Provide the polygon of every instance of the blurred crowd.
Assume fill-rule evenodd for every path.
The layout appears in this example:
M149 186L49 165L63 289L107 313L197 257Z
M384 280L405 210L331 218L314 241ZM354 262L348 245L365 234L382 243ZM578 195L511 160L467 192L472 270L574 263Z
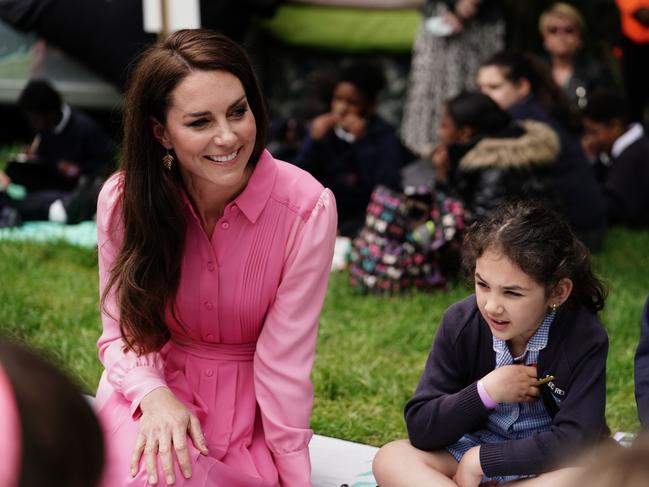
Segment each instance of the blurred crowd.
M644 228L649 227L649 148L643 129L646 111L646 76L648 22L645 17L649 9L640 2L618 2L621 18L622 38L615 59L609 51L607 58L584 48L588 26L581 12L572 5L559 2L550 6L537 21L544 49L542 53L523 52L505 44L505 11L499 1L460 0L456 1L427 1L413 50L407 93L399 129L382 119L377 89L384 81L379 68L358 64L343 68L328 94L328 112L308 120L292 118L277 121L272 146L281 156L307 169L333 190L339 202L340 234L354 237L364 224L363 212L377 184L402 192L409 186L427 185L458 197L466 207L468 221L488 211L505 200L526 195L540 197L561 210L584 241L595 251L600 247L608 226L618 224ZM357 69L365 79L352 78L348 73ZM484 93L495 105L475 94Z
M400 114L386 118L381 106L388 83L383 65L368 56L349 60L319 79L311 79L311 95L300 96L302 107L293 114L271 110L271 130L268 146L272 153L309 171L334 192L338 202L340 235L355 237L365 224L365 213L373 190L380 185L398 192L427 187L461 200L468 222L508 199L525 195L539 197L560 210L591 249L598 250L609 225L619 224L645 228L649 227L649 145L644 133L647 98L647 62L649 55L649 2L618 0L620 39L604 51L586 47L589 29L583 14L571 3L554 3L538 17L538 29L543 42L543 52L521 52L516 45L506 45L505 31L512 30L510 4L496 0L426 0L413 48L407 86L400 103ZM93 217L96 196L103 181L117 165L112 141L91 118L65 104L54 87L44 80L33 81L26 87L17 104L35 133L34 141L12 159L0 175L0 212L0 226L12 226L28 220L48 220L72 223ZM498 107L475 95L479 92L489 97ZM20 192L9 183L19 184Z

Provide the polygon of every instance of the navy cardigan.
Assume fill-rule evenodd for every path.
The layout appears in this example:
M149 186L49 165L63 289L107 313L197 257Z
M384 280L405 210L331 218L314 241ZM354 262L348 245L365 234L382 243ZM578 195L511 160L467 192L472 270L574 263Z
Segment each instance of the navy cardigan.
M635 394L639 418L642 426L645 429L649 428L649 296L645 304L641 322L641 334L639 344L635 356L634 372L635 386Z
M537 367L539 378L548 374L556 376L555 380L541 387L542 400L553 419L550 431L536 433L522 439L482 445L480 451L481 465L486 476L539 474L566 464L566 457L610 435L605 419L606 385L605 379L608 339L605 329L597 317L583 307L572 309L565 305L559 310L551 328L547 346L539 354ZM437 333L423 373L413 397L405 406L405 419L411 443L417 448L429 451L443 448L453 443L469 432L483 428L490 411L483 404L477 392L477 381L496 368L491 331L479 312L475 296L471 296L448 308Z

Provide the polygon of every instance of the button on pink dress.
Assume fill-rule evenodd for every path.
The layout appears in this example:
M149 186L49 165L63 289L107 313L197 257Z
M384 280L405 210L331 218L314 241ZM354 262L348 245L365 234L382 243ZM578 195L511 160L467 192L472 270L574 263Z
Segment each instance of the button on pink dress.
M314 357L318 320L326 291L336 232L336 209L333 195L306 172L263 153L244 191L227 206L210 239L206 236L186 196L187 235L176 305L182 328L169 313L166 318L173 337L160 352L140 356L124 351L117 318L119 314L114 295L109 295L102 313L103 332L98 342L99 356L105 367L97 392L97 409L106 435L107 463L102 486L147 486L143 460L136 478L131 478L129 464L139 426L139 402L149 391L167 385L200 420L210 453L203 457L190 442L193 476L186 481L176 465L176 486L218 487L279 486L310 487L309 441L312 435L309 425L313 396L310 374ZM119 174L108 180L100 194L97 214L100 290L102 293L124 234L120 219L120 199L123 183ZM159 485L166 484L159 465Z

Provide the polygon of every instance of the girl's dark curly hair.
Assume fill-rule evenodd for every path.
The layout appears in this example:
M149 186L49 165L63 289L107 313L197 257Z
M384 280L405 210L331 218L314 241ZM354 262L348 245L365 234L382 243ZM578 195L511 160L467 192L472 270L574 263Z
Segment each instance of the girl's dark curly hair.
M473 275L477 259L487 250L492 249L506 256L522 270L545 288L548 294L563 278L569 278L573 284L573 289L566 303L570 305L582 305L594 313L603 309L607 291L605 284L593 274L589 250L575 235L565 220L553 210L535 203L523 202L514 202L500 207L474 223L465 234L463 245L463 265L468 274Z

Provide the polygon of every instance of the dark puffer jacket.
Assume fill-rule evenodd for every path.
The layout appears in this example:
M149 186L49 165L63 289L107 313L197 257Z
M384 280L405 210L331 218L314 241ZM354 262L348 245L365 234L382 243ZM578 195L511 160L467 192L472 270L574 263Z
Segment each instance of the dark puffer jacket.
M451 166L450 184L471 212L476 217L483 215L506 201L514 199L541 199L552 205L556 200L549 176L549 169L555 162L560 150L559 138L551 128L543 123L532 121L518 122L497 134L476 138L468 144L449 147L449 155Z

